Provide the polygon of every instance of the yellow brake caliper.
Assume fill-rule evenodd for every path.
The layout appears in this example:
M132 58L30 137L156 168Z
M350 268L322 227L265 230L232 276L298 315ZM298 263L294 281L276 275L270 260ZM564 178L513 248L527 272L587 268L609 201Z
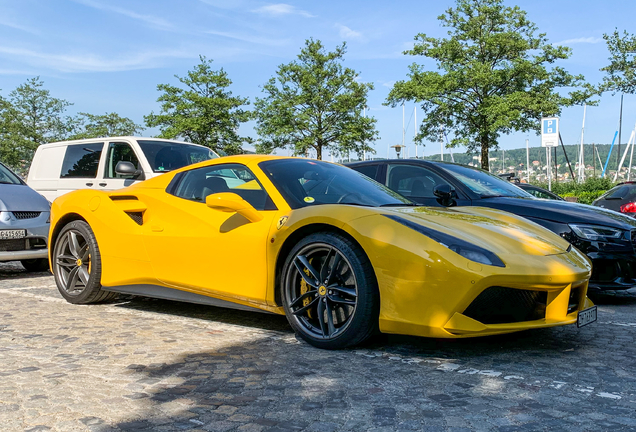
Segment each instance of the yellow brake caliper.
M302 295L309 291L309 288L307 284L304 279L301 278L301 285L300 290ZM303 307L308 305L311 301L311 299L306 297L303 301ZM307 310L307 314L310 319L312 319L313 318L311 312L311 310ZM305 268L304 270L303 270L306 275L311 277L309 270Z

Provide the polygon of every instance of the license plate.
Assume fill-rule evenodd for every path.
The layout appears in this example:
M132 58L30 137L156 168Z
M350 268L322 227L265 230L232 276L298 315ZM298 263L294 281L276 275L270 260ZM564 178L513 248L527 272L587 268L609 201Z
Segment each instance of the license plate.
M0 240L5 239L21 239L25 237L26 235L26 230L0 230Z
M583 310L578 313L577 320L577 327L582 327L596 321L597 319L597 306L594 306L587 309Z

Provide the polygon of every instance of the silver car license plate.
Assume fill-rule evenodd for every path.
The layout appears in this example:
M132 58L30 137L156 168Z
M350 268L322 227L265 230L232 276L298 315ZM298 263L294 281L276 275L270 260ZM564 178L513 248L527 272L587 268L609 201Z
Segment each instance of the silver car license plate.
M21 239L25 237L26 237L26 230L22 229L23 230L0 230L0 240L15 239Z
M596 321L597 319L597 306L594 306L587 309L583 310L578 313L577 320L577 327L582 327Z

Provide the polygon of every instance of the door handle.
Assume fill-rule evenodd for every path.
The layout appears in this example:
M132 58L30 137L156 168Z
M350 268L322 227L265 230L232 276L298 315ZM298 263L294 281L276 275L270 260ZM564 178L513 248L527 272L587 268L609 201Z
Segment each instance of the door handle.
M93 183L92 182L88 182L87 181L86 186L92 187L93 185Z
M107 183L103 182L105 183L98 183L100 184L98 185L103 187L107 186Z

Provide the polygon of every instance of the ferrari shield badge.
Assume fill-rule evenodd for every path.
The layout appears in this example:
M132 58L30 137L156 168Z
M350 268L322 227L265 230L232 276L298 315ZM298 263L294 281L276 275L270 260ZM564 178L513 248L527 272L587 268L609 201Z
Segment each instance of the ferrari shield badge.
M280 218L277 223L277 229L280 230L284 225L287 221L288 220L288 216L284 216Z

